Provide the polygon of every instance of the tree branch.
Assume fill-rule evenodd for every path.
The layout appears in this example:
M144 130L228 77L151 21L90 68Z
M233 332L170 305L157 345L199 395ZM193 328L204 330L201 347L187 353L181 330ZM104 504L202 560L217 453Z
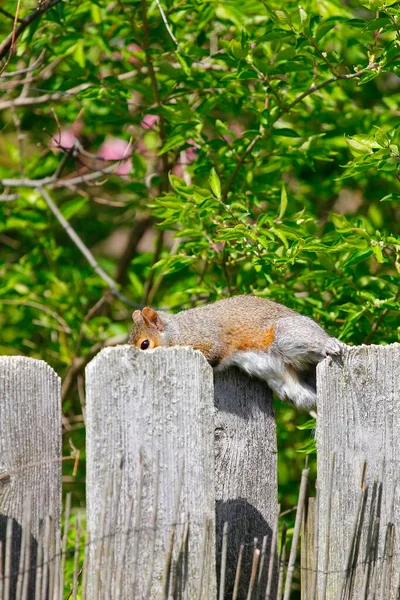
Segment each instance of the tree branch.
M4 110L13 107L19 107L37 105L43 104L60 100L68 96L73 96L93 86L91 83L84 83L64 91L60 91L51 93L51 92L35 97L27 97L21 96L13 99L0 102L0 110ZM119 75L116 77L120 81L136 76L138 72L136 69Z
M147 0L141 0L141 8L143 27L143 48L145 52L146 60L154 98L159 109L162 107L155 71L150 50L150 41L149 26L147 16ZM167 191L169 187L169 180L168 176L169 170L168 153L163 153L161 157L162 163L162 179L160 187L160 193ZM160 231L157 239L157 243L153 259L153 266L159 259L162 251L164 240L164 232ZM154 282L155 274L154 270L151 270L145 286L145 290L142 302L146 302L148 297L151 296L151 290ZM160 136L162 144L164 145L167 137L165 120L160 110L159 118L160 128Z
M122 344L127 342L128 334L113 337L103 342L97 343L83 356L74 358L62 382L62 402L67 397L74 384L76 376L80 373L98 352L104 348L117 345Z
M368 344L385 319L389 312L396 309L389 308L385 308L382 312L380 316L373 324L370 330L370 331L362 343L364 344ZM399 301L400 295L400 288L399 288L393 300L395 302Z
M162 6L160 0L156 0L156 3L160 13L165 26L168 33L174 43L178 48L179 44L179 43L172 31L170 27L166 16Z
M119 284L125 283L127 276L127 270L132 260L136 253L138 244L146 232L153 223L153 217L148 216L136 221L130 232L128 240L118 264L115 276L115 281Z
M322 89L339 80L348 80L358 78L360 77L369 71L379 67L378 63L370 63L367 67L357 72L349 74L338 74L326 80L318 85L313 84L304 92L288 105L281 108L277 115L266 131L269 133L272 129L273 124L303 100L310 95L321 89ZM243 154L239 159L231 176L228 181L223 194L223 198L226 199L240 170L247 158L259 141L263 138L265 134L258 133L248 145Z
M5 78L8 77L12 77L19 76L23 74L29 73L36 69L37 68L42 64L46 54L46 49L44 49L39 56L30 66L9 73L3 72L0 76Z
M67 187L81 183L86 183L97 179L102 175L113 174L120 161L118 163L110 165L101 169L77 176L63 179L57 179L57 171L52 175L48 177L36 180L27 178L15 179L0 179L0 185L7 187L25 187L38 189L39 188L48 187L52 189L59 187Z
M22 19L18 19L19 23L18 27L12 31L0 45L0 60L5 57L5 56L15 42L19 37L32 22L39 17L48 10L60 2L61 0L49 0L46 2L44 2L29 15Z
M110 288L111 292L123 302L128 305L137 308L141 308L138 304L133 303L120 292L117 288L117 284L100 266L89 249L84 243L70 224L64 217L56 205L52 200L46 189L42 188L38 188L39 193L40 193L51 211L70 238L77 247L93 269Z
M0 12L9 18L14 21L15 20L15 16L11 13L4 9L0 7ZM17 21L20 22L22 21L22 18L18 18Z
M22 19L18 19L19 24L7 37L0 45L0 60L4 58L9 50L11 49L16 40L25 30L30 24L48 10L60 2L62 0L48 0L41 3L31 14L26 17Z

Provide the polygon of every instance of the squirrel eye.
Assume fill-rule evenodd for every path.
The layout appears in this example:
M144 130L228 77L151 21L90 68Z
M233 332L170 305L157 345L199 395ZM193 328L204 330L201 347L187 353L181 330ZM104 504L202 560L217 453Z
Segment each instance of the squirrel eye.
M142 350L144 350L148 349L148 348L150 344L149 340L147 339L143 341L142 340L141 346L140 346Z

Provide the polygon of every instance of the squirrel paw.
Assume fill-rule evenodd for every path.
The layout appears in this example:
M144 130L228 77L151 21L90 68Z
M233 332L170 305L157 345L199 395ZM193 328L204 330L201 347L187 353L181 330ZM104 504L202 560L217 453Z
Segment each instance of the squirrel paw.
M343 363L342 362L342 353L344 348L344 344L335 338L329 338L326 344L324 349L324 353L326 357L332 357L330 358L339 364Z

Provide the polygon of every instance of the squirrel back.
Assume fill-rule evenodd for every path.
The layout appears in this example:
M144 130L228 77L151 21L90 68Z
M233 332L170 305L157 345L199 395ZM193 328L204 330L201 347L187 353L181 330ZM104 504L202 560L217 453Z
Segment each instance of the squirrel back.
M147 307L140 311L134 311L133 316L134 325L130 334L129 343L143 349L152 348L159 346L190 346L203 352L209 362L214 366L226 358L234 351L259 348L265 350L273 340L273 332L271 328L279 318L297 314L293 311L282 305L266 299L249 295L240 295L218 301L212 304L186 310L176 314L171 314L161 311L157 312Z

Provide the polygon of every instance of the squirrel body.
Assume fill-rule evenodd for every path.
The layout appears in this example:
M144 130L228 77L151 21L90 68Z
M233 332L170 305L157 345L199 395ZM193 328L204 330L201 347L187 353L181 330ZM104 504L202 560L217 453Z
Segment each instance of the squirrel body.
M162 346L190 346L202 352L213 367L219 369L235 366L266 382L281 400L290 401L299 408L310 410L316 406L315 372L317 363L327 356L340 356L342 345L337 339L329 336L315 321L273 301L250 295L241 295L218 301L212 304L172 314L146 307L141 311L137 310L132 315L134 323L128 343L144 350Z

